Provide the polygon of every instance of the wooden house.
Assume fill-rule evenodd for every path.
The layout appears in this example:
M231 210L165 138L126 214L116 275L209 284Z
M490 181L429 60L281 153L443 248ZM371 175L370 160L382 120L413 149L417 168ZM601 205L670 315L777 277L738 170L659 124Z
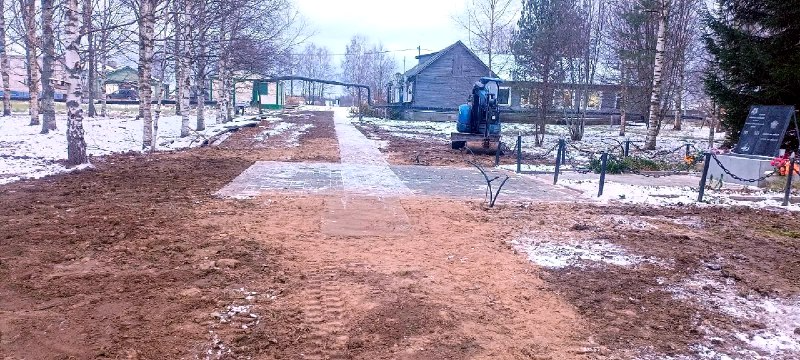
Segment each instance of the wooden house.
M393 83L389 90L389 99L391 104L402 109L404 113L404 118L414 119L429 118L434 112L451 113L456 110L458 106L466 102L471 93L474 84L482 77L497 77L461 40L438 52L417 56L418 64L403 74L401 79Z

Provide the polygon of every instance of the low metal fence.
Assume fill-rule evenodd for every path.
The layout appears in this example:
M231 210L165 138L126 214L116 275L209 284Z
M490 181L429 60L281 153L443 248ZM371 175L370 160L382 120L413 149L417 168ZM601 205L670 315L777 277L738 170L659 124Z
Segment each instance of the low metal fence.
M685 168L677 167L663 171L645 172L634 169L630 169L623 173L651 178L659 178L680 175L698 174L691 169L698 163L703 163L703 169L700 175L698 194L698 202L703 202L706 188L709 181L709 170L713 161L727 176L738 181L746 183L759 183L779 173L774 171L758 178L750 179L741 177L724 166L715 153L700 150L695 144L685 143L673 149L653 151L645 149L637 145L638 142L627 139L623 141L615 139L604 139L617 143L605 150L599 151L582 148L573 143L569 143L563 138L545 152L538 154L523 154L522 147L522 137L520 133L517 137L512 153L516 158L516 173L526 173L549 174L549 171L526 172L522 170L523 160L544 160L552 158L555 152L554 161L544 165L554 165L553 176L553 185L558 184L560 175L565 172L589 173L597 170L599 174L598 197L603 195L609 162L613 160L619 163L623 158L638 157L650 160L673 161L676 153L683 152ZM796 157L792 155L784 191L783 206L788 206L790 201L793 177L796 171L800 174L795 168ZM575 154L588 155L591 160L599 162L599 168L592 169L587 163L578 163ZM500 151L497 151L495 161L496 166L500 163ZM565 169L565 165L569 165L571 169ZM700 154L697 159L694 154Z

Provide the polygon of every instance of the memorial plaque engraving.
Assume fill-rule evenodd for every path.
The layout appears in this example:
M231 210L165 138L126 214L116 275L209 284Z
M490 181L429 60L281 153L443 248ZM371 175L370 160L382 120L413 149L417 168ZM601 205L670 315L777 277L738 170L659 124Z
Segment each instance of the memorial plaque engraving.
M757 106L752 106L740 137L739 142L734 152L740 154L764 156L771 157L778 156L782 144L790 123L794 117L795 109L793 106Z

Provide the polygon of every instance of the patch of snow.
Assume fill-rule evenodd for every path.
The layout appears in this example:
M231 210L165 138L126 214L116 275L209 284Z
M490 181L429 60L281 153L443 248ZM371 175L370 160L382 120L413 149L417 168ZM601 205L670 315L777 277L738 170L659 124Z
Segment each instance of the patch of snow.
M24 116L0 117L0 185L26 178L37 178L67 171L61 162L67 158L66 117L62 116L57 117L57 129L47 134L40 134L41 126L29 126L29 118ZM142 120L131 118L86 118L84 122L85 138L87 145L87 153L91 156L98 156L135 151L142 152ZM224 124L208 123L204 131L191 131L190 137L180 138L181 116L164 116L159 119L159 127L156 142L158 150L175 150L199 146L205 141L230 130L230 128L256 124L260 121L250 117L241 117ZM192 120L191 127L196 124ZM214 118L212 113L208 118Z
M606 217L608 221L615 225L619 225L637 230L640 230L657 228L656 226L644 220L638 216L618 216L610 215Z
M733 333L728 332L718 329L707 329L715 335L730 339L737 339L749 348L737 348L738 355L753 359L772 359L777 357L786 358L800 356L800 336L797 332L800 327L800 298L782 299L771 298L757 295L742 296L736 291L735 282L731 279L726 279L725 283L699 274L677 285L668 288L675 298L699 303L705 308L723 313L737 319L753 322L763 325L761 329L741 329Z
M560 185L579 191L587 198L604 203L618 202L632 204L641 204L659 206L669 206L693 204L700 206L742 206L758 208L779 208L794 211L800 211L800 204L791 204L786 207L781 206L782 193L766 192L762 194L765 200L753 201L734 200L732 196L741 195L734 191L706 191L704 197L704 203L697 203L698 189L686 186L645 186L606 181L602 197L597 197L599 185L599 180L559 180Z
M584 266L585 262L602 263L618 266L632 266L644 262L651 262L651 260L644 257L631 254L625 249L621 247L602 240L569 241L557 242L548 240L542 241L526 238L522 238L511 242L518 250L527 253L529 260L540 266L556 269L575 266L580 267Z
M266 129L257 135L253 140L260 142L265 142L270 141L270 138L276 137L280 137L281 141L285 146L296 147L300 145L299 139L305 132L314 127L314 124L303 124L303 125L285 122L279 122L277 125L270 129Z
M521 164L520 168L522 172L529 173L555 173L555 165L545 165L525 164ZM515 172L518 167L514 164L510 165L501 165L497 168L510 171Z

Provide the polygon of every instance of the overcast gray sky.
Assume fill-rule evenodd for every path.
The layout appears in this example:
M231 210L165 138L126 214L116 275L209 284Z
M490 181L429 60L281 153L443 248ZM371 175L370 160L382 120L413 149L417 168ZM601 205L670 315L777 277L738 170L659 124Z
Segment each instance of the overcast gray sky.
M420 46L424 49L437 51L459 40L467 41L467 33L458 28L451 19L452 15L463 12L464 0L405 0L393 2L377 0L295 0L296 5L314 34L310 41L318 45L327 47L333 54L345 53L345 48L354 34L363 34L373 43L382 43L387 50L415 49ZM417 62L414 58L417 54L416 50L393 53L401 67L405 56L408 69Z

